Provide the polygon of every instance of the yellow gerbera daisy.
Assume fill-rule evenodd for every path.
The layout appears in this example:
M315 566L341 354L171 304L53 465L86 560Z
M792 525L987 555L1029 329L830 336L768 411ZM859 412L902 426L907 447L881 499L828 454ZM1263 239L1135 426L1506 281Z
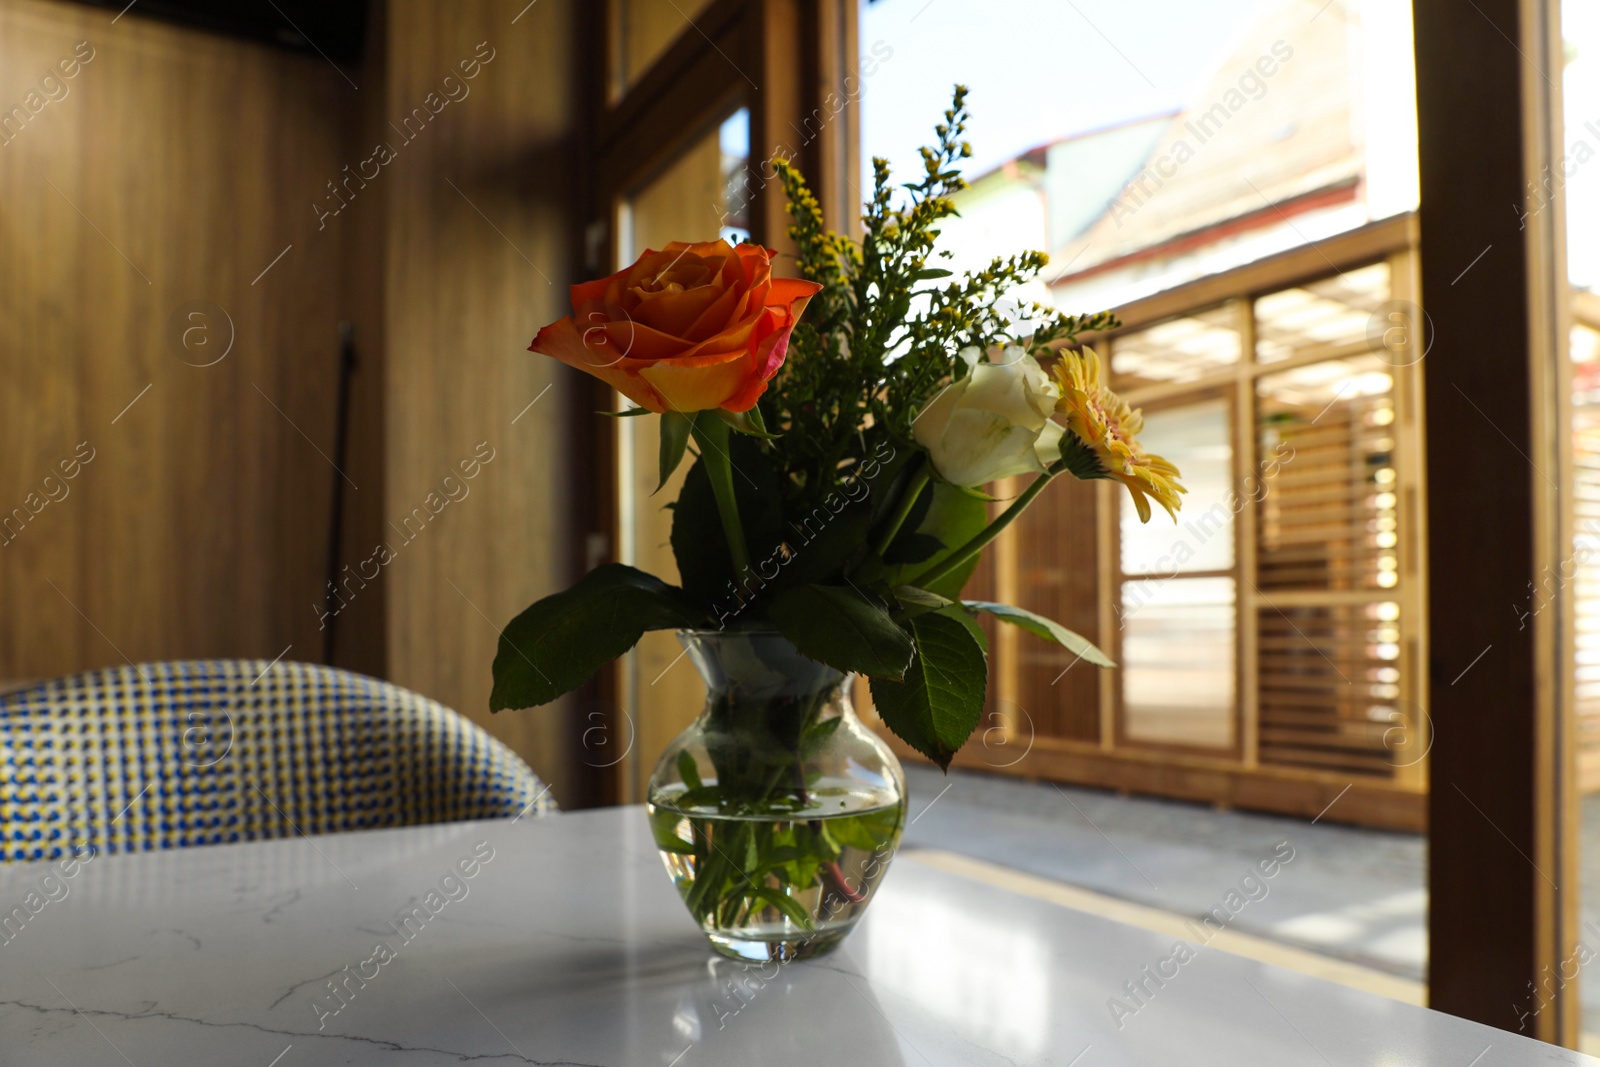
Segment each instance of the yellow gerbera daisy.
M1170 461L1145 451L1137 438L1143 427L1143 415L1102 383L1101 359L1093 349L1086 346L1081 353L1065 352L1053 370L1063 392L1055 410L1065 416L1067 428L1088 447L1108 476L1123 483L1129 489L1142 523L1152 517L1148 498L1153 497L1175 521L1185 488L1177 481L1181 473Z

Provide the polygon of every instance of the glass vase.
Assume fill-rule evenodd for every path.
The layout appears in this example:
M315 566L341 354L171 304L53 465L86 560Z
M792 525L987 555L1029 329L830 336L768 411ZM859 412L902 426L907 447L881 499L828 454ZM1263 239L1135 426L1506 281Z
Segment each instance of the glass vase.
M886 745L859 722L849 697L852 677L804 657L778 632L680 631L679 638L707 686L707 701L699 718L667 747L649 781L647 807L656 846L690 913L720 953L738 959L788 961L826 953L838 945L861 917L889 865L905 823L905 784L900 764Z

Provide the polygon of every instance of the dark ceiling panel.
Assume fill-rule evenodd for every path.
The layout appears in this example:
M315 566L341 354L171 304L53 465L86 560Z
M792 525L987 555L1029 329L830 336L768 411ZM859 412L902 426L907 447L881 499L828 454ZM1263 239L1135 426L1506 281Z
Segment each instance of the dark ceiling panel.
M157 18L213 32L251 39L288 49L323 55L335 61L355 61L360 55L368 5L367 0L132 0L79 0L93 6L132 16Z

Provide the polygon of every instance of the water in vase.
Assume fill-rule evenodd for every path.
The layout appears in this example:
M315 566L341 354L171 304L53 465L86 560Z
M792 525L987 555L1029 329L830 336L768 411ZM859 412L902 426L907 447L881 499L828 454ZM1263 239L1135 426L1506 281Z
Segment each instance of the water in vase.
M687 907L721 953L745 960L800 959L832 950L860 917L887 869L903 827L904 803L870 805L850 783L821 780L784 798L769 798L760 811L725 811L696 804L690 787L678 786L655 793L647 806L657 847Z

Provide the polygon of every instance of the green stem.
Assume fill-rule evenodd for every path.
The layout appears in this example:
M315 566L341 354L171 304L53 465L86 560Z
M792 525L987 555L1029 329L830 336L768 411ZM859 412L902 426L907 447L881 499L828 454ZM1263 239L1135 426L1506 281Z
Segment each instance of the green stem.
M730 428L713 412L705 411L695 415L692 434L700 449L715 498L720 519L732 559L736 581L742 582L749 565L748 553L738 512L729 447Z
M890 546L924 490L931 480L932 474L930 467L920 455L916 462L918 466L884 532L875 548L875 554L881 558Z
M1058 472L1048 471L1035 480L1005 511L983 530L953 552L940 563L919 575L908 579L907 584L923 589L954 572L986 546L1026 509Z

